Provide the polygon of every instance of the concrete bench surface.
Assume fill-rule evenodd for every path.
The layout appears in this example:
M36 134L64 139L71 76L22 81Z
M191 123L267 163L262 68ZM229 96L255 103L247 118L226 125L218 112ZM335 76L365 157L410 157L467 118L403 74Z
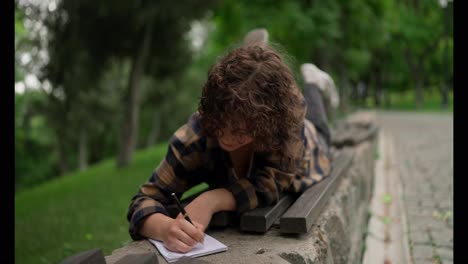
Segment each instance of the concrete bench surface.
M61 262L60 264L106 264L106 262L103 254L101 249L92 249L94 250L90 250L78 253L74 255L70 256Z

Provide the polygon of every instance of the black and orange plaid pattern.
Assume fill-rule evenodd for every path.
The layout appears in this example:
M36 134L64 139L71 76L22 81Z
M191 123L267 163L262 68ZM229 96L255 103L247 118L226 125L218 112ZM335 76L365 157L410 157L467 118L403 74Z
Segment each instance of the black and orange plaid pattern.
M179 128L170 139L166 156L152 174L147 182L140 186L138 193L132 199L128 211L127 218L130 224L129 231L131 236L134 240L143 239L139 232L140 227L143 219L153 213L162 213L168 215L164 205L172 204L171 195L172 191L179 197L191 187L203 182L207 183L211 189L220 188L225 188L232 192L237 204L237 212L241 213L247 210L272 205L278 201L281 193L286 192L300 193L315 183L320 181L330 173L330 161L323 145L319 143L316 129L310 121L304 118L304 124L301 134L303 141L296 148L299 159L295 160L296 165L294 171L285 171L278 161L274 156L260 153L254 153L251 168L245 178L238 178L235 174L228 154L220 147L216 138L202 136L198 113L194 113L185 125Z

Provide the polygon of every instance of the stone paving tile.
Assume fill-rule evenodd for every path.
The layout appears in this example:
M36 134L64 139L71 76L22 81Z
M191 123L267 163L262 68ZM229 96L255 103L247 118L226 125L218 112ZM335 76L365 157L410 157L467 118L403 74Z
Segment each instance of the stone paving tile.
M405 204L406 204L410 207L416 207L431 208L435 208L437 203L431 198L427 199L423 199L419 198L421 199L404 199Z
M415 264L424 263L453 263L453 115L417 113L378 112L378 125L389 132L394 138L397 163L403 185L403 200L406 212L409 232L408 237L412 242L412 256ZM438 255L441 259L432 259Z
M435 245L441 247L452 247L453 249L453 230L447 228L444 230L431 230L430 234Z
M433 199L434 197L434 193L432 192L428 193L414 193L416 194L410 193L405 193L404 199L411 201L423 199Z
M433 206L426 206L428 207L419 206L412 204L405 203L406 210L405 211L407 215L411 213L411 214L415 216L426 217L432 217L432 216L434 213L434 211L439 211L439 209Z
M417 244L412 246L412 253L414 258L432 258L432 257L434 254L434 250L433 246L429 245L419 245Z
M413 263L416 264L429 264L433 263L431 258L415 258L414 260L413 258Z
M449 260L453 260L453 249L451 248L436 248L436 253L444 262Z
M435 203L437 207L442 208L453 208L453 196L452 198L448 198L445 200L440 201L436 201L436 203Z
M417 215L410 213L407 214L407 219L409 227L409 230L414 231L422 231L430 229L431 230L443 230L447 228L447 224L443 221L434 219L432 216L425 216Z
M428 231L418 231L416 232L410 232L408 236L411 242L416 244L426 244L431 245L431 238Z

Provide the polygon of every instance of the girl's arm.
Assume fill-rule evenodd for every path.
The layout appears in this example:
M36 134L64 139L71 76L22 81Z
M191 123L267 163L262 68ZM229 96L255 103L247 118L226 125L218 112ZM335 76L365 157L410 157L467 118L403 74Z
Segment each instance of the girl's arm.
M177 130L171 138L166 155L157 168L156 168L147 182L140 186L138 193L133 197L128 209L127 218L130 225L129 229L131 237L135 240L150 238L162 240L169 248L177 248L177 251L186 251L187 247L193 244L193 240L200 241L200 233L203 234L203 228L201 225L194 229L193 226L187 226L188 221L175 220L169 217L165 205L173 203L170 193L175 193L180 197L187 188L192 187L187 185L189 180L192 184L197 184L197 180L187 178L201 166L203 153L202 152L203 148L200 142L202 138L198 133L199 129L197 129L196 116L193 114L188 123ZM186 246L180 245L173 238L185 244Z
M208 226L214 213L222 211L232 211L236 210L236 200L231 192L224 188L212 189L214 190L207 191L201 194L185 207L185 209L192 220L194 220L199 223L203 226L203 231Z

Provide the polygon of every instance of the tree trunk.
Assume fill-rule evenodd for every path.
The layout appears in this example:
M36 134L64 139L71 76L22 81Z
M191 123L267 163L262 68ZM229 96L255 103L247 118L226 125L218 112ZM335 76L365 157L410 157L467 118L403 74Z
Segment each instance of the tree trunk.
M147 148L151 147L155 144L160 132L160 115L158 111L155 111L153 115L151 130L148 136L147 141L147 145L146 143Z
M374 99L374 103L375 107L380 107L380 89L377 83L376 84L374 90L374 94L373 94Z
M81 128L79 136L79 143L78 141L79 147L78 145L79 151L79 170L82 171L86 170L88 167L88 154L87 137L87 133L85 129L83 128Z
M446 83L448 82L444 83L444 86L442 94L442 109L445 110L448 108L448 83Z
M349 85L346 73L343 71L341 71L341 84L339 89L340 99L340 106L342 113L346 113L348 110L348 102L347 97L349 89Z
M449 80L449 69L448 65L449 65L448 48L448 44L449 16L448 9L449 11L448 5L445 9L445 30L446 38L444 50L444 56L446 65L445 70L445 82L442 91L442 109L445 109L444 110L448 108L448 100Z
M65 140L62 134L60 133L56 133L58 134L57 141L57 148L59 159L59 169L60 177L69 171L69 165L65 148Z
M422 65L424 56L422 56L414 60L409 49L406 49L406 57L407 61L410 66L412 76L414 79L416 87L415 88L415 105L418 109L422 106L423 98L423 92L422 94L423 84ZM426 51L428 50L430 49L426 49ZM423 54L425 53L424 51Z
M382 106L381 105L382 99L382 86L381 75L380 71L376 71L375 74L375 81L374 98L375 106L378 107Z
M362 89L363 89L361 94L360 97L360 102L362 106L366 106L366 100L368 93L369 86L369 82L366 80L362 82Z
M387 89L383 89L383 95L384 107L388 109L391 107L391 96L390 91L387 87Z
M388 108L387 109L391 107L390 89L389 88L387 85L387 79L384 77L387 77L384 70L384 72L381 72L380 76L380 80L382 95L382 100L384 108Z
M416 77L416 82L415 99L415 104L417 109L420 109L422 105L423 101L423 89L422 80L418 77Z
M140 91L139 86L139 82L143 73L144 67L146 63L151 42L152 20L150 20L146 27L142 43L142 47L137 51L137 55L133 59L126 99L125 97L126 110L121 129L120 149L117 160L117 167L124 167L128 165L132 159L136 144L138 133L139 102L139 95Z

